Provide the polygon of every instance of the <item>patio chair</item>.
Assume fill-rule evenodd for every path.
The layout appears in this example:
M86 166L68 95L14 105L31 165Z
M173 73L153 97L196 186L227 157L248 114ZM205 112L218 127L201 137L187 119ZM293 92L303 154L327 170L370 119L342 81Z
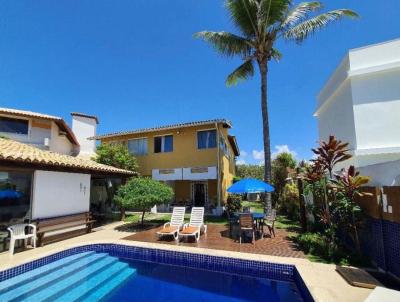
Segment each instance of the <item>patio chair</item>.
M15 241L18 240L24 240L24 246L28 245L27 244L27 239L32 239L32 244L35 249L36 247L36 226L33 224L18 224L8 227L7 229L10 233L10 244L9 251L12 256L14 253ZM28 229L28 233L24 232L27 227Z
M267 226L268 229L271 236L273 235L275 238L275 226L274 226L276 218L276 210L274 209L272 209L270 214L265 216L265 217L262 223L264 225L262 226Z
M192 236L195 237L196 241L198 241L200 237L201 232L202 228L204 233L207 233L207 225L204 224L204 207L193 207L191 213L190 220L189 224L185 224L183 227L182 231L179 231L179 237L188 237Z
M240 227L239 241L240 245L242 242L242 235L248 233L248 232L252 232L252 243L255 244L255 226L252 214L246 214L248 213L244 214L241 214L239 217L239 229Z
M177 239L178 241L178 234L179 230L183 227L185 211L185 207L174 207L172 212L171 221L164 224L163 229L157 232L158 237L160 238L167 235L171 236L172 235L176 241Z

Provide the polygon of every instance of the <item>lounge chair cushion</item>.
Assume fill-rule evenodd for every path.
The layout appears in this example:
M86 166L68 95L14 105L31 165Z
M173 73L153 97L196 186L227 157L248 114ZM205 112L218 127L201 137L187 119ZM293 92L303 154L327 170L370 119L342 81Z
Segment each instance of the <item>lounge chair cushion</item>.
M168 234L176 232L178 229L178 227L174 226L169 226L165 227L158 231L158 233L163 233Z
M197 227L189 226L185 228L179 233L184 234L194 234L194 233L199 231L199 227Z

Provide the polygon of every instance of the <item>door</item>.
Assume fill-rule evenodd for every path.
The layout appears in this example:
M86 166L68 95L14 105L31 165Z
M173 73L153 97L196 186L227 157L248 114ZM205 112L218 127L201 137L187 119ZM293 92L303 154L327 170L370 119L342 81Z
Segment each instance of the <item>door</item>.
M192 193L194 206L199 207L204 207L206 203L207 199L207 185L204 183L194 183L192 187Z

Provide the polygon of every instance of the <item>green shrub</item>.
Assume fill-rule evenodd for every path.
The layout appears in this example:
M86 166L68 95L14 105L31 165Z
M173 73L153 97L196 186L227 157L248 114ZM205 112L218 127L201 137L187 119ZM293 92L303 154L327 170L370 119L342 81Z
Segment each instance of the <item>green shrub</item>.
M151 210L149 209L155 205L162 204L169 201L173 198L174 194L173 190L168 186L156 180L148 178L132 178L124 185L119 188L115 197L115 201L124 209L139 209L142 213L142 217L141 222L143 226L144 216L145 212Z
M287 215L289 219L295 220L299 220L299 194L298 190L297 185L296 183L288 183L284 187L280 204L280 212Z
M226 207L226 211L229 217L230 216L234 213L240 211L242 206L241 204L242 200L242 196L239 194L229 194L227 200Z

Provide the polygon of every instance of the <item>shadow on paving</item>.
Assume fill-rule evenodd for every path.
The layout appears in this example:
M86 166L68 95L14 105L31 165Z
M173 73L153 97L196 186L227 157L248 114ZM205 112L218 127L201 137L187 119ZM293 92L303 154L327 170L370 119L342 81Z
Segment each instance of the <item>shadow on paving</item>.
M245 243L239 244L238 238L232 239L230 237L228 226L221 224L209 224L207 234L202 234L199 242L195 242L193 239L177 242L170 236L165 236L161 239L159 239L156 233L163 225L152 225L143 230L136 230L137 233L123 238L125 240L168 244L182 246L187 246L214 249L251 253L279 256L301 258L306 258L303 252L299 250L296 244L290 240L290 233L283 229L276 229L276 237L271 237L269 234L264 237L258 236L258 237L254 245L249 240L245 240ZM125 229L129 231L137 228L137 223L130 228Z

